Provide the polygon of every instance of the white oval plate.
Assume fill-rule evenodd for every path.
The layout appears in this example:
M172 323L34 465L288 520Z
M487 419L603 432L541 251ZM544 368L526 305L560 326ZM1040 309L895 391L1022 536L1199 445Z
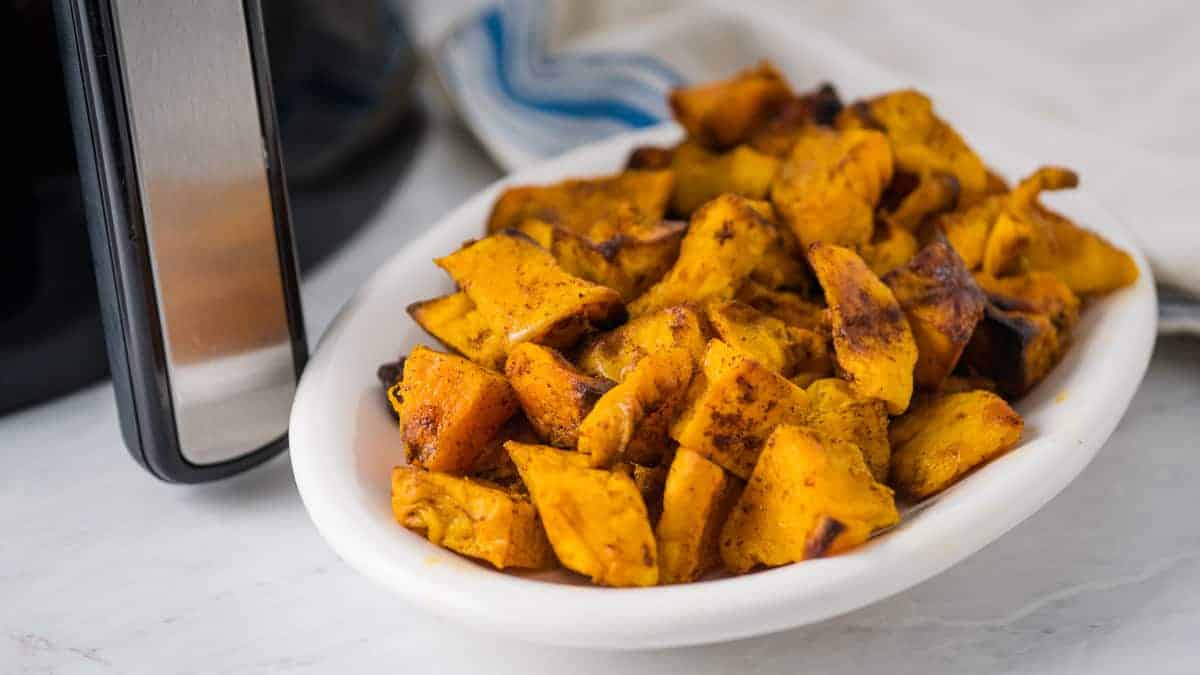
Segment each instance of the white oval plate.
M404 312L407 304L451 291L452 283L430 260L456 249L462 241L479 236L495 198L507 185L545 182L617 171L634 145L676 141L679 129L667 126L605 140L507 178L476 195L391 259L349 301L324 336L299 385L291 417L291 459L300 493L316 527L340 556L354 568L417 605L484 630L536 642L604 648L648 648L712 642L772 632L825 619L877 601L919 583L967 557L1035 512L1069 483L1099 450L1122 416L1146 369L1155 336L1155 296L1149 267L1129 235L1110 214L1080 191L1052 196L1053 205L1133 254L1142 273L1138 283L1086 308L1064 362L1016 407L1027 421L1022 444L907 516L898 527L850 553L737 577L671 587L613 589L584 586L562 571L527 577L501 573L434 546L395 523L390 508L390 468L403 461L396 424L385 409L375 373L377 366L420 343L435 344ZM1006 152L1003 144L979 144L983 156L1011 178L1031 171L1036 165Z

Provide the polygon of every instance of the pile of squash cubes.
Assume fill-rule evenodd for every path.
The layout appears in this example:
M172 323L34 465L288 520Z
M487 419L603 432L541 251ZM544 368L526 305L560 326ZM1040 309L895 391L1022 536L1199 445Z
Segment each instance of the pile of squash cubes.
M398 522L437 544L500 568L546 569L561 566L608 586L672 584L797 562L849 550L900 519L897 506L931 497L1020 441L1023 419L1008 405L1040 381L1062 356L1084 300L1132 283L1139 273L1130 256L1039 203L1040 192L1076 186L1070 170L1043 167L1010 189L916 91L899 91L843 106L831 86L798 95L768 63L724 81L675 91L669 100L687 139L674 147L639 147L619 174L509 189L498 199L482 237L435 261L457 284L457 292L411 305L408 313L448 351L418 346L386 378L406 462L392 472L392 503Z

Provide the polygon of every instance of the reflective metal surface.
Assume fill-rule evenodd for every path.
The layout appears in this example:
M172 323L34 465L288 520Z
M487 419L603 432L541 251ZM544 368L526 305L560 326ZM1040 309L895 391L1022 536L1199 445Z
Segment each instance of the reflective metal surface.
M168 362L171 396L182 455L193 464L218 463L251 451L283 435L296 383L260 120L242 0L113 0L120 55L131 120L134 153Z

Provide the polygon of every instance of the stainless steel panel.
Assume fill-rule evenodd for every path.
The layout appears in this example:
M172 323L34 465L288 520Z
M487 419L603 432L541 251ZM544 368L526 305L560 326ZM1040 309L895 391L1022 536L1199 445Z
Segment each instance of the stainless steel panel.
M134 153L165 340L173 407L182 455L193 464L212 464L255 450L284 433L296 384L259 113L242 0L113 0L120 60L131 119Z

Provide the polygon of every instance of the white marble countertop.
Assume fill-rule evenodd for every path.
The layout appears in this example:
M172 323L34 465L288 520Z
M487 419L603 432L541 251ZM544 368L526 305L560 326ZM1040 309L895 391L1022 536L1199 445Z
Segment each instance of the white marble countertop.
M0 421L0 673L556 673L887 673L891 675L951 673L1196 673L1200 667L1200 521L1195 515L1200 483L1197 436L1200 431L1200 339L1163 339L1143 385L1115 435L1085 472L1045 509L959 566L887 601L818 625L755 639L704 647L636 653L610 653L536 647L479 634L424 614L357 576L318 538L296 493L286 454L238 478L199 487L168 486L153 480L125 456L108 383ZM350 292L416 231L500 174L461 127L434 103L429 128L410 174L371 224L340 255L305 281L304 298L310 335L318 335Z

